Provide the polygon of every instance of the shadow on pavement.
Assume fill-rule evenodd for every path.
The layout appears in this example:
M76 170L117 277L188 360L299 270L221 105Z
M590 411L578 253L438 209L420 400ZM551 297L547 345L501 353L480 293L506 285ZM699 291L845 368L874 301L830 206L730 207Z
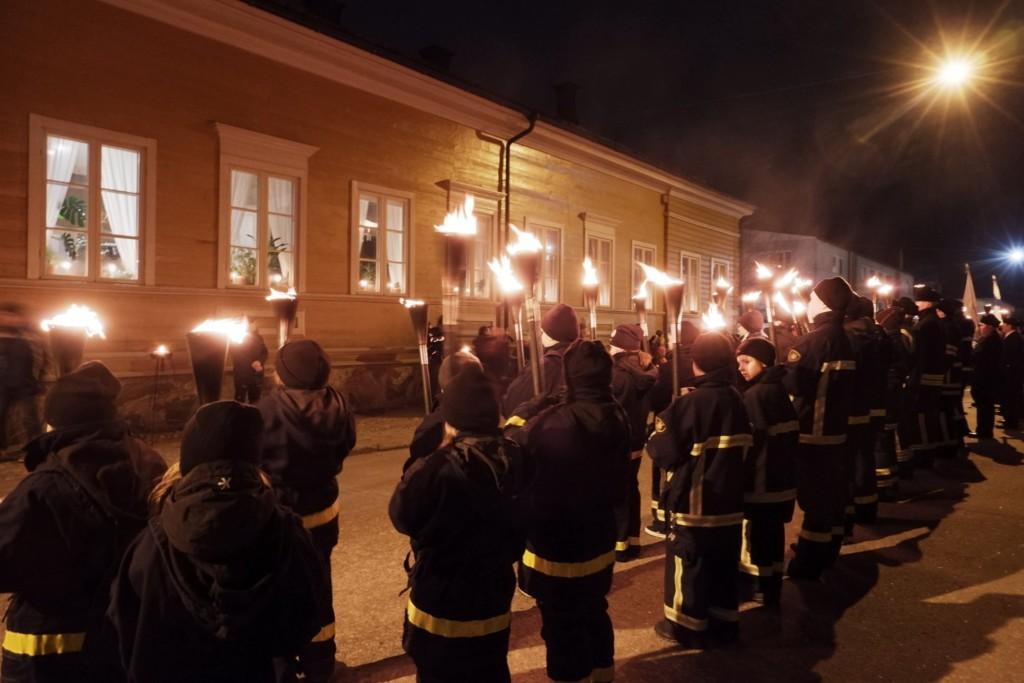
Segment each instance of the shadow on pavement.
M998 464L1010 466L1020 466L1024 460L1024 456L1011 445L1005 437L1000 441L993 439L980 441L969 446L970 452L990 459Z

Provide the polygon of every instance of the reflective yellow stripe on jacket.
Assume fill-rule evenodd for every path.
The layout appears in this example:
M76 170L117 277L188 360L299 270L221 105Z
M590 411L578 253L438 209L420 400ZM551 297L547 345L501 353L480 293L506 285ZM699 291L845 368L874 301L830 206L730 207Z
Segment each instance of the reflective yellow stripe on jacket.
M327 523L334 519L339 514L339 505L337 497L328 508L302 517L302 524L305 529L310 529L318 527Z
M795 420L793 421L778 423L767 428L766 431L767 435L774 436L799 431L799 422Z
M839 371L855 371L857 366L855 361L847 360L828 361L822 364L818 381L816 397L814 408L812 430L811 434L801 434L799 438L801 443L824 445L840 444L845 442L845 433L839 442L831 440L838 437L824 434L824 426L826 412L828 391L831 373Z
M615 553L614 549L597 557L581 562L561 562L549 560L538 556L528 549L524 553L521 561L523 565L545 575L562 578L581 578L595 574L613 565L615 561Z
M14 654L34 656L75 653L83 650L86 633L50 634L29 634L6 631L2 647L6 651Z
M421 610L410 600L407 605L407 618L411 625L438 636L448 638L464 638L481 637L497 633L509 628L511 617L509 613L486 619L464 621L448 619L433 616Z
M512 426L515 427L522 427L526 425L526 420L519 416L513 415L507 419L504 425L506 427Z
M735 447L751 447L753 444L753 438L751 434L734 434L711 437L702 443L694 444L691 451L691 456L701 456L706 450L713 449L725 449Z
M743 520L743 512L717 515L698 515L683 513L674 513L671 520L677 525L691 527L706 527L704 528L731 526L741 524Z

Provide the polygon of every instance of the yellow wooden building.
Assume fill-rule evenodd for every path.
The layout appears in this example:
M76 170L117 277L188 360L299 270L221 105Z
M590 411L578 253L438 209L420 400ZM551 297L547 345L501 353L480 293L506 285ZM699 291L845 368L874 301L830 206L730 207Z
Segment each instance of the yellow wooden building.
M414 400L417 389L415 339L399 297L412 296L430 301L433 318L439 313L442 244L433 227L471 192L480 231L472 246L463 332L495 320L500 301L484 264L506 243L502 157L508 139L529 127L524 113L235 0L8 0L0 5L0 80L4 85L0 128L0 300L17 300L42 317L75 302L95 308L107 324L107 338L90 340L87 356L102 359L125 379L151 376L150 350L162 342L176 351L175 372L188 377L183 334L203 318L245 314L260 321L270 341L275 329L265 295L269 286L296 286L301 301L297 332L321 340L336 365L335 381L364 409ZM602 276L599 315L604 335L617 323L636 319L629 301L638 278L635 260L647 261L688 280L687 312L694 315L705 306L713 277L735 277L739 258L739 220L754 207L638 160L542 119L511 148L508 219L538 236L546 247L541 297L546 305L561 300L582 309L581 259L592 253Z

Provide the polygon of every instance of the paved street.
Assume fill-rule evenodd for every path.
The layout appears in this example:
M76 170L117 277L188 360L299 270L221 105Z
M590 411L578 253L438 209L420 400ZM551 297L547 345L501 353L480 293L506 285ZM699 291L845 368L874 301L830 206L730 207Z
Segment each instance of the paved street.
M781 610L771 610L747 603L742 612L742 644L735 648L704 653L681 652L656 638L651 627L661 614L662 545L646 535L641 559L618 567L610 603L617 640L618 680L647 682L692 680L713 681L999 681L1024 680L1024 503L1024 468L1020 467L1024 441L999 435L999 442L981 448L972 444L970 462L943 476L932 472L920 474L904 491L899 503L882 505L880 524L868 530L860 528L837 568L820 585L786 581ZM385 508L406 453L397 449L352 455L342 475L342 540L334 555L335 605L338 618L339 657L346 663L337 681L413 681L413 668L400 649L406 540L391 529ZM528 598L515 596L511 664L516 682L544 681L544 652L538 612ZM360 437L386 447L406 441L416 420L406 414L362 420ZM4 464L0 479L4 493L17 478L19 466ZM166 441L160 449L172 456L175 444Z

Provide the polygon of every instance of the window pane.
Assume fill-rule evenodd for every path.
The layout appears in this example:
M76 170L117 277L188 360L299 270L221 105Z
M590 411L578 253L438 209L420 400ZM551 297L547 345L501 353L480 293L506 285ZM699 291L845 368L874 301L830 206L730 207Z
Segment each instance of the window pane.
M267 245L270 253L277 251L294 251L293 234L294 223L292 217L270 214L268 218L269 233Z
M53 136L47 136L47 179L53 181L64 183L74 182L82 185L88 184L88 144L70 139Z
M115 191L102 190L101 222L101 228L103 232L121 235L138 236L138 196Z
M389 261L400 262L405 261L404 252L404 233L388 229L387 234L386 255Z
M52 275L85 277L88 273L87 251L88 241L86 233L74 231L47 230L46 245L47 274Z
M603 262L610 262L610 256L611 242L604 240L600 240L600 260Z
M358 284L360 291L369 292L379 292L377 276L377 265L376 261L371 261L361 260L359 264L359 279Z
M389 262L387 274L388 276L388 290L393 293L401 293L405 291L405 274L404 264L396 262Z
M131 193L137 193L139 186L140 153L136 151L106 146L101 146L101 188L108 190L114 190Z
M293 205L294 193L294 181L283 178L270 177L268 180L268 197L269 201L268 210L272 213L284 214L290 216L294 215Z
M139 241L136 239L120 238L106 239L101 242L100 253L100 277L109 279L130 280L138 280L139 272Z
M542 264L542 273L543 277L541 299L544 303L556 303L559 299L559 293L558 289L560 266L559 241L560 232L554 229L541 231L541 237L544 248L544 254Z
M257 213L254 211L249 211L238 209L232 209L231 216L231 245L249 248L253 248L257 247Z
M231 252L231 261L230 282L234 285L255 285L257 278L257 250L244 248L232 247Z
M361 196L359 202L360 207L359 212L359 222L360 226L371 228L375 228L379 227L378 214L378 204L376 198L367 196Z
M397 202L390 199L387 203L387 227L392 230L404 230L405 226L405 207L404 202Z
M256 211L258 202L258 178L256 174L235 170L231 170L231 207L248 209Z
M268 283L274 285L279 285L283 287L293 286L294 256L291 252L268 253Z
M360 227L360 240L359 257L363 259L377 260L377 236L378 230L369 228Z
M47 227L87 228L88 203L88 189L82 186L72 185L63 185L51 182L47 184L47 200L46 213Z

